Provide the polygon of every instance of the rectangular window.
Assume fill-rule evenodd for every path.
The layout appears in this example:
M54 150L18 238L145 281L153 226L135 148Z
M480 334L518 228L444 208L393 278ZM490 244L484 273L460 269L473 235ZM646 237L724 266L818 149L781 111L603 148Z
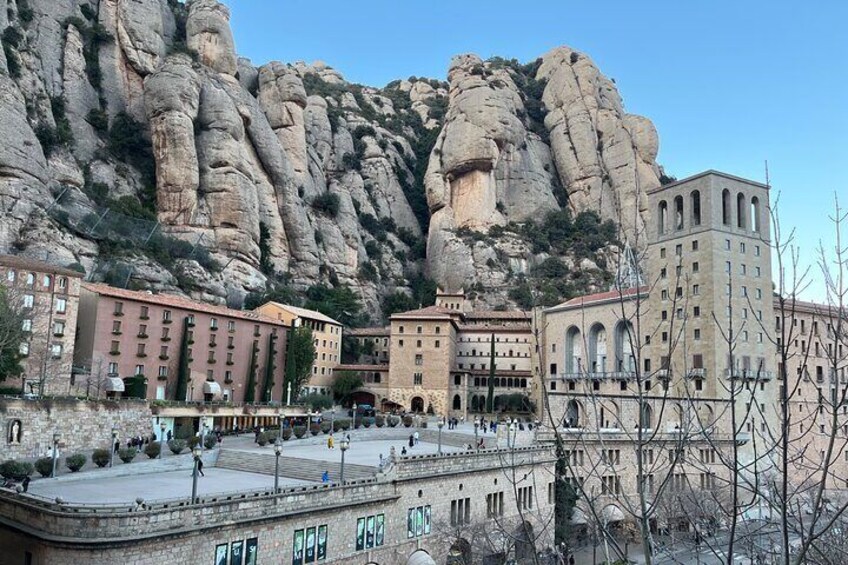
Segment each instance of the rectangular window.
M120 353L119 348L119 341L113 341L111 342L110 353L113 354L118 354Z
M234 332L236 328L235 321L230 320L229 322L228 320L228 332Z
M163 313L162 317L162 321L165 323L170 323L172 319L170 310L164 310Z
M487 518L493 518L503 516L504 502L504 492L494 492L486 495L487 513ZM554 486L552 482L550 486ZM549 494L549 500L551 497Z
M141 306L140 311L140 319L144 319L145 320L149 318L148 314L149 310L148 311L148 306Z
M533 488L531 485L526 487L520 487L517 489L518 501L518 505L519 509L526 510L532 510L534 507Z
M64 335L65 327L65 321L55 321L53 325L53 332L55 336L59 337Z
M726 261L725 264L725 273L731 273L732 271L732 265L730 261Z
M677 256L681 256L682 254L682 244L677 244L675 248L675 255Z
M464 498L462 499L456 499L451 501L451 526L459 526L470 523L471 519L471 515L470 498Z
M419 366L423 365L423 355L421 354L416 354L415 357L415 365Z
M440 340L435 340L435 348L440 348Z
M63 350L63 346L57 343L51 344L51 356L53 359L57 359L61 358Z
M740 242L739 249L741 254L746 252L746 245L744 242Z
M65 313L67 309L67 300L63 298L57 298L56 301L56 312L59 313Z
M700 294L700 288L699 284L694 284L692 288L693 288L693 295L695 296L699 296Z
M110 362L108 365L108 374L112 375L116 375L118 372L118 364L115 362Z
M141 357L146 355L145 351L146 345L143 343L141 343L137 345L137 355Z
M147 330L147 325L143 324L139 325L138 333L137 337L141 338L145 338L148 337Z
M699 262L693 262L692 267L692 272L694 273L698 273L699 271Z
M729 251L731 248L731 241L728 239L726 239L725 242L725 249Z
M694 339L696 340L700 340L701 338L701 331L699 328L695 328L697 329L694 329Z
M410 538L420 537L431 533L431 507L428 505L409 508L407 512L407 537Z
M383 546L384 542L385 520L384 514L378 514L357 518L355 546L355 551L360 551L377 547Z
M117 316L123 315L123 303L119 301L114 302L114 307L113 314Z
M414 385L422 385L423 383L423 374L421 373L414 373Z
M144 365L136 365L135 370L135 375L138 376L143 376L144 374Z
M699 244L698 240L693 240L692 243L692 251L698 251L699 247Z
M210 330L212 330L214 331L218 329L218 325L217 320L216 318L210 318Z
M666 256L666 249L664 248L660 248L660 258L665 258Z
M158 376L161 377L167 378L168 374L168 367L166 366L159 366L158 372Z
M112 333L116 335L120 335L122 333L121 330L121 321L113 321L112 326Z
M168 358L168 346L161 346L160 349L160 353L159 357L164 360Z

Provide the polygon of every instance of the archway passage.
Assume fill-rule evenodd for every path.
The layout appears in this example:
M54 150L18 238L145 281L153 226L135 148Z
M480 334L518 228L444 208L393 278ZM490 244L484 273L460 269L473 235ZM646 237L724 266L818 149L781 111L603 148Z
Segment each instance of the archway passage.
M376 402L376 396L372 393L365 391L358 391L351 394L352 401L361 406L364 405L375 406Z
M412 398L411 402L410 411L418 413L424 413L424 402L423 397L417 396Z

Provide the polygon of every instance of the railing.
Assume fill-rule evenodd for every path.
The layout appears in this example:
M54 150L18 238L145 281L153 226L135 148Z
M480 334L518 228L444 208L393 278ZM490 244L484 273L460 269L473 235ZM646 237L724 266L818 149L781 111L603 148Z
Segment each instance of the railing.
M565 372L559 374L559 378L563 380L632 380L636 378L636 371L616 371L614 372Z
M688 378L702 378L706 376L707 372L707 368L692 368L687 373Z
M774 376L771 371L767 371L747 369L725 369L724 374L725 378L737 379L739 378L747 380L771 380Z

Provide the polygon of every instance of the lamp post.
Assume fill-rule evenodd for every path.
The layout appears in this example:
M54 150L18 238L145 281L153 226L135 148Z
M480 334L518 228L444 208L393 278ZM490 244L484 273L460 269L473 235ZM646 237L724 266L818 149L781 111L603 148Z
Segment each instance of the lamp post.
M352 406L352 417L353 419L352 426L355 431L356 428L356 423L357 409L358 407L356 402L354 402Z
M438 421L437 425L438 431L438 454L442 456L442 444L441 440L442 434L442 429L444 425L444 418L440 418Z
M479 418L475 418L474 423L475 448L475 450L479 449L478 432L478 430L480 425Z
M515 419L512 419L509 424L508 429L508 447L515 448L515 438L517 427ZM510 436L511 438L511 447L510 444Z
M292 386L290 380L287 385L287 394L286 405L289 406L291 402L291 396Z
M158 457L159 459L163 458L164 453L166 445L165 438L166 425L163 421L160 424L160 451Z
M58 445L61 438L60 433L54 431L53 437L52 468L51 477L55 477L57 469L58 449Z
M340 477L340 484L344 485L344 471L345 453L349 447L349 441L346 439L342 439L340 443L341 458Z
M285 415L281 410L278 415L279 429L279 442L282 442L283 438L283 426Z
M109 463L109 467L112 468L113 464L115 449L115 444L117 440L118 434L118 429L114 426L111 431L110 457Z
M539 428L542 422L538 419L536 419L534 423L534 443L536 442L538 438Z
M192 479L193 477L192 486L192 496L191 501L194 505L197 501L197 485L198 479L199 463L201 459L202 451L198 444L194 448L192 452L194 457L194 461Z
M280 443L276 443L274 448L275 454L275 467L274 488L274 492L276 495L279 491L279 463L282 450L282 446Z
M334 408L330 410L331 416L331 432L334 431L335 431L334 426L334 420L335 412Z

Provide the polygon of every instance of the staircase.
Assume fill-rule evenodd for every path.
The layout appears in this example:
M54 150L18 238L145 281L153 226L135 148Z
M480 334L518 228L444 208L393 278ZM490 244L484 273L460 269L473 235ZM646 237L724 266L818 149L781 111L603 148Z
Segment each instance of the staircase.
M340 462L330 462L317 460L280 456L279 473L281 477L285 477L314 482L320 482L324 471L328 471L331 482L338 482L340 473ZM273 475L275 471L275 455L225 449L221 449L215 467L245 472ZM377 472L377 467L345 463L345 481L351 481L365 479L374 479Z

